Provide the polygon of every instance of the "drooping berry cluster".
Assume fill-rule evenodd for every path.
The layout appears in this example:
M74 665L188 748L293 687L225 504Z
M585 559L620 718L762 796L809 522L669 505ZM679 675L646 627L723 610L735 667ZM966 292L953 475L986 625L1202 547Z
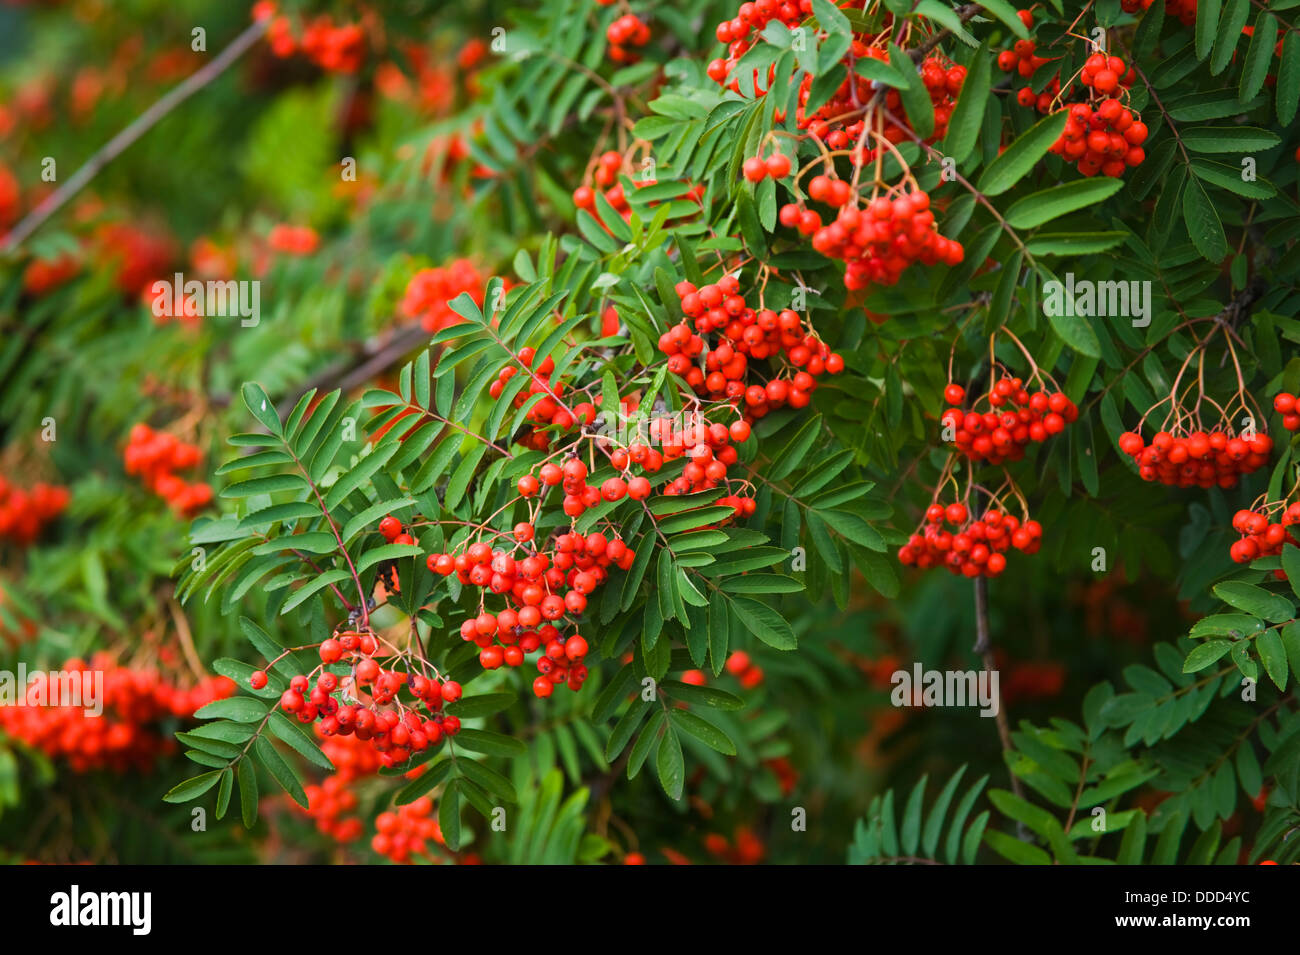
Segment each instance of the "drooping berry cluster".
M1208 432L1199 430L1190 433L1174 434L1163 430L1155 434L1148 445L1137 432L1126 432L1120 436L1118 443L1120 450L1134 459L1142 479L1176 487L1229 488L1237 484L1241 476L1252 473L1267 463L1273 443L1267 434L1257 433L1246 437L1216 428Z
M714 283L696 288L691 282L679 282L676 288L683 314L694 321L695 335L685 321L669 329L659 340L659 349L669 356L668 369L684 378L697 394L729 400L739 408L743 400L744 419L751 422L787 404L798 409L807 406L816 387L816 378L826 372L836 374L843 370L843 360L813 332L805 329L802 318L793 310L752 309L740 294L739 278L727 274ZM753 369L750 361L771 360L776 371L765 384L746 384ZM716 332L720 340L710 349L704 336ZM703 370L694 360L704 356Z
M188 718L203 705L232 695L236 684L224 677L211 677L191 687L181 687L153 669L135 669L117 665L105 654L97 654L89 663L75 658L63 662L53 679L45 670L32 674L26 687L18 688L23 705L0 706L0 733L19 739L53 759L64 759L74 772L83 773L97 770L149 772L156 758L175 752L175 742L164 724L178 718Z
M366 49L366 34L360 23L349 23L337 26L328 15L317 16L303 28L301 39L295 36L292 23L287 16L277 14L277 5L271 0L261 0L252 7L253 20L271 19L266 34L272 52L277 58L286 59L300 52L316 65L326 71L347 74L356 73L364 60Z
M211 502L213 495L210 486L205 483L190 484L173 472L196 467L202 459L199 447L184 442L167 432L157 431L142 423L133 427L124 454L125 469L127 474L140 476L150 490L164 499L178 514L191 516Z
M0 541L7 540L20 546L27 546L37 538L48 523L56 518L67 506L70 496L67 488L39 482L26 490L15 485L0 476Z
M1278 555L1287 543L1300 546L1300 540L1288 529L1300 522L1300 500L1287 505L1281 502L1263 505L1255 509L1244 509L1237 511L1232 520L1232 527L1243 536L1230 546L1230 558L1237 563L1249 563L1257 558ZM1278 569L1273 572L1278 579L1286 579L1285 571ZM1271 519L1275 514L1281 519L1276 522Z
M320 721L316 732L325 737L352 735L370 744L384 766L391 767L405 763L413 753L422 752L460 731L460 718L444 712L444 706L461 698L460 684L396 669L385 669L377 658L380 643L372 633L364 631L345 631L323 641L318 648L321 664L308 675L294 675L279 699L279 707L306 725ZM265 688L271 679L265 669L253 673L248 682L255 691ZM341 663L348 668L342 673L326 668Z
M540 676L533 681L533 692L540 697L549 697L556 685L566 684L576 692L586 679L587 669L583 662L589 649L586 639L577 631L561 631L565 616L577 617L587 608L588 597L607 581L609 568L630 569L636 553L619 537L596 532L586 535L570 532L556 535L548 548L527 547L519 560L511 552L533 541L533 525L523 522L512 533L518 546L506 551L479 540L457 554L429 554L426 561L431 571L446 577L455 574L462 584L475 586L506 598L507 606L494 614L481 607L480 613L461 622L461 637L480 646L479 662L487 669L522 666L528 653L543 650L536 663ZM572 468L566 482L566 507L579 498L581 479ZM533 482L525 486L535 491Z
M941 421L957 450L971 460L995 465L1022 459L1029 443L1041 443L1060 432L1079 415L1076 405L1063 393L1040 390L1029 393L1021 378L1005 376L994 384L985 399L992 410L981 412L972 409L963 412L960 407L966 396L962 386L951 384L944 391L945 400L953 406L943 413Z
M291 224L282 223L274 225L268 235L268 245L272 250L300 257L314 253L319 247L320 239L316 230L309 226L296 226Z
M462 293L468 293L479 306L483 306L485 277L471 261L464 259L458 259L443 267L420 269L409 281L400 308L404 317L413 320L418 319L425 331L436 332L461 320L448 303Z
M633 13L626 13L611 22L606 31L606 36L609 43L608 55L613 62L628 64L638 62L639 56L630 48L638 48L646 46L652 37L649 26Z
M1050 149L1068 162L1077 162L1078 171L1087 177L1100 173L1117 178L1128 168L1140 165L1145 160L1145 151L1142 146L1148 135L1147 126L1137 118L1137 114L1114 98L1107 98L1097 104L1075 103L1069 107L1069 116L1061 136Z
M1023 520L999 510L989 510L980 518L972 518L965 503L954 502L944 506L936 502L927 509L924 523L898 552L900 563L926 569L943 565L952 573L970 577L997 577L1006 567L1005 551L1012 547L1026 554L1037 553L1041 541L1042 527L1036 520ZM955 529L950 531L943 526L945 522Z
M943 236L938 232L928 193L917 188L907 192L899 186L892 200L887 195L877 195L864 206L858 206L855 194L845 181L824 176L815 178L809 183L810 197L839 208L836 218L825 227L818 212L796 202L783 206L779 214L780 222L812 238L813 247L821 254L846 261L845 287L852 290L865 289L870 285L887 286L895 284L907 268L915 263L956 265L964 259L964 248L960 242Z

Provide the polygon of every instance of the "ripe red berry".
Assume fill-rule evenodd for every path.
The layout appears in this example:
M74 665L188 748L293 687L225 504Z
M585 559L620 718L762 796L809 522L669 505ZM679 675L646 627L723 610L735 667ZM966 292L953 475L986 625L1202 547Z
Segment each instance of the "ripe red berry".
M379 530L382 535L391 542L402 532L402 524L398 519L390 515L382 519L379 524Z
M249 679L250 686L256 690L264 688L268 682L268 674L264 671L259 670L254 672Z

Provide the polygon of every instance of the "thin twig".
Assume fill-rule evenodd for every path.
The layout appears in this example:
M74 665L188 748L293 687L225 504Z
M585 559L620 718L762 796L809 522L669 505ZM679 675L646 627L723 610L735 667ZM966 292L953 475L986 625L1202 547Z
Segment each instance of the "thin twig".
M164 95L135 120L109 141L66 181L26 215L5 238L0 248L0 255L13 251L94 178L108 164L133 144L176 107L217 78L248 49L259 40L268 27L270 20L259 20L251 25L213 59Z

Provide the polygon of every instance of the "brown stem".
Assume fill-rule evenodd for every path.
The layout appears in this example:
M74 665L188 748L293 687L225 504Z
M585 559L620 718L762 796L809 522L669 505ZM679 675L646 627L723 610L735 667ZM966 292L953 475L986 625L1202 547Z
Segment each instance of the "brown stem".
M0 254L12 252L58 210L90 182L106 166L185 100L217 78L249 48L259 40L268 27L270 20L260 20L250 25L213 59L164 95L99 150L61 186L29 212L4 239Z

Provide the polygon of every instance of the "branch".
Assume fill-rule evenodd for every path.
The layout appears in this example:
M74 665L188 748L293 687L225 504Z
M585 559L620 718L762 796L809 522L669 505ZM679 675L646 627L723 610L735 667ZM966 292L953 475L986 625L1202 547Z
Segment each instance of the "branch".
M914 62L918 62L932 49L952 34L952 30L945 28L931 37L924 43L910 51L909 54ZM979 3L971 3L957 10L958 19L963 25L985 10Z
M417 322L391 333L366 342L359 354L340 361L320 371L283 399L278 409L283 418L302 395L314 388L329 391L339 388L346 392L372 380L432 336Z
M205 66L195 72L163 96L98 151L62 185L27 214L4 239L0 254L12 252L95 177L102 169L139 139L171 111L219 76L264 34L270 20L260 20L251 25Z

